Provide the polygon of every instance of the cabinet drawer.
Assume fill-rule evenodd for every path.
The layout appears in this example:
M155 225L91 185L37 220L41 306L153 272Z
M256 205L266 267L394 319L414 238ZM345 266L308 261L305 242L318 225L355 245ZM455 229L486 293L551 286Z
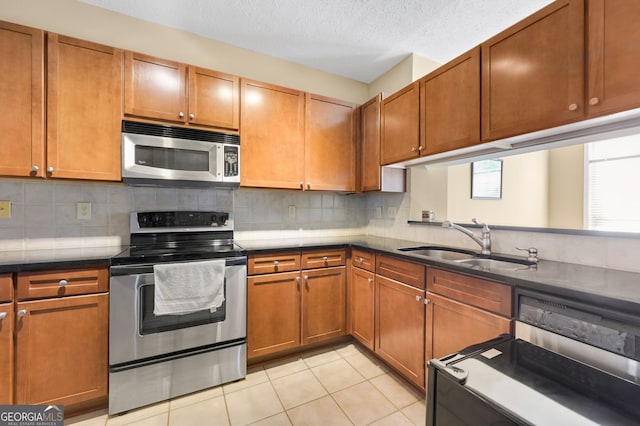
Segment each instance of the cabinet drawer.
M429 268L427 272L427 287L430 292L436 293L467 304L474 306L508 317L512 316L511 286L506 285L495 282L469 276L433 268Z
M376 257L376 274L390 278L421 289L425 289L425 266L421 264L410 262L395 258L380 255Z
M375 254L372 252L365 251L357 249L352 249L352 265L359 268L369 271L374 272L375 270Z
M345 249L338 249L336 250L330 250L308 251L302 253L302 269L309 269L339 266L345 265Z
M253 275L266 274L271 273L296 271L300 269L300 253L296 251L285 253L268 254L260 255L253 255L248 257L248 274Z
M19 300L50 297L77 295L108 291L108 285L109 273L106 267L99 268L45 271L25 272L17 274L17 296Z
M13 296L12 273L6 273L4 274L0 274L0 302L7 302L12 301Z

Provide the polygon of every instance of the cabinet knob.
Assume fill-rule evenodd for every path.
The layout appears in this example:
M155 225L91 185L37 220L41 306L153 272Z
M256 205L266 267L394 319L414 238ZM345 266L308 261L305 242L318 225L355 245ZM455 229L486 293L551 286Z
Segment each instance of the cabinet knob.
M68 281L64 279L63 279L59 281L59 286L63 287L67 285L68 283Z
M417 148L416 147L412 147L411 150L412 152L416 152L417 150Z
M196 116L192 113L189 114L189 119L193 120L195 117Z
M178 114L179 118L183 118L184 116L184 114L181 110Z
M308 281L309 277L310 276L305 275L304 278L305 281Z
M53 173L54 171L54 167L52 166L48 166L46 169L47 172L49 173Z
M275 267L279 266L279 261L276 260L273 262Z
M35 165L33 167L32 165L31 171L34 172L38 172L39 170L39 166Z
M418 148L418 151L422 151L424 149L423 146L420 145Z
M27 310L22 309L24 310L20 310L17 312L17 316L20 317L24 317L26 315L27 311Z
M304 182L301 181L299 184L301 189L304 189Z
M362 264L364 262L364 258L361 257L357 260Z
M569 105L569 110L572 111L576 111L578 109L578 105L574 103Z
M368 278L368 282L371 283L373 283L374 279L373 281L373 278Z
M328 256L323 256L323 260L325 263L328 262Z
M0 312L0 320L2 320L6 318L7 316L7 312Z
M307 182L307 189L311 189L311 183L309 182Z
M589 100L589 104L593 106L597 105L601 102L600 101L598 97L594 97Z
M430 303L431 302L430 299L429 299L425 297L424 300L424 304L426 305Z
M421 296L417 295L416 294L415 298L417 302L420 302L422 300Z

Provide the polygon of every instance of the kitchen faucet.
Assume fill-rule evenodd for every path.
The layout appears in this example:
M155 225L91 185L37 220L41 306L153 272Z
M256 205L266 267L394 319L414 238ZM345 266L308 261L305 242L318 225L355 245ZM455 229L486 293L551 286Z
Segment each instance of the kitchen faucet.
M455 229L465 234L475 241L476 243L480 245L482 249L480 254L487 255L491 255L491 237L490 230L487 224L482 224L477 221L475 217L471 220L474 224L482 226L482 238L479 237L474 233L468 229L456 224L449 221L445 221L442 223L442 227Z

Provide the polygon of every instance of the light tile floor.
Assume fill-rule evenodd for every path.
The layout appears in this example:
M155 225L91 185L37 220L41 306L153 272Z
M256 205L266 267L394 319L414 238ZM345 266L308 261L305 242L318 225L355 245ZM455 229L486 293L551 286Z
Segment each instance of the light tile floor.
M109 417L105 411L97 412L68 419L65 425L88 426L116 426L133 424L143 426L238 425L394 425L425 425L425 398L408 386L355 344L345 344L327 348L251 369L244 380L220 386L132 411L122 415Z

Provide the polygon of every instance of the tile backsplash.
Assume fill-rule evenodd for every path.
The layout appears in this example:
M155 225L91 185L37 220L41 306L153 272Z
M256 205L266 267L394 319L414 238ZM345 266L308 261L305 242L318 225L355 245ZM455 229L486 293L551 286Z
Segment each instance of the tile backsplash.
M233 211L236 236L240 239L249 239L364 234L476 249L475 243L461 233L434 226L408 224L411 198L409 193L340 194L340 193L252 189L204 189L133 187L115 183L109 184L8 179L0 181L0 200L11 201L11 218L0 218L0 251L60 248L118 246L129 242L129 212L151 210L214 210ZM514 247L538 247L540 258L640 272L640 265L636 260L640 252L640 238L625 238L573 235L539 232L493 231L493 250L500 253L522 255ZM81 202L91 203L91 219L77 219L77 205Z

